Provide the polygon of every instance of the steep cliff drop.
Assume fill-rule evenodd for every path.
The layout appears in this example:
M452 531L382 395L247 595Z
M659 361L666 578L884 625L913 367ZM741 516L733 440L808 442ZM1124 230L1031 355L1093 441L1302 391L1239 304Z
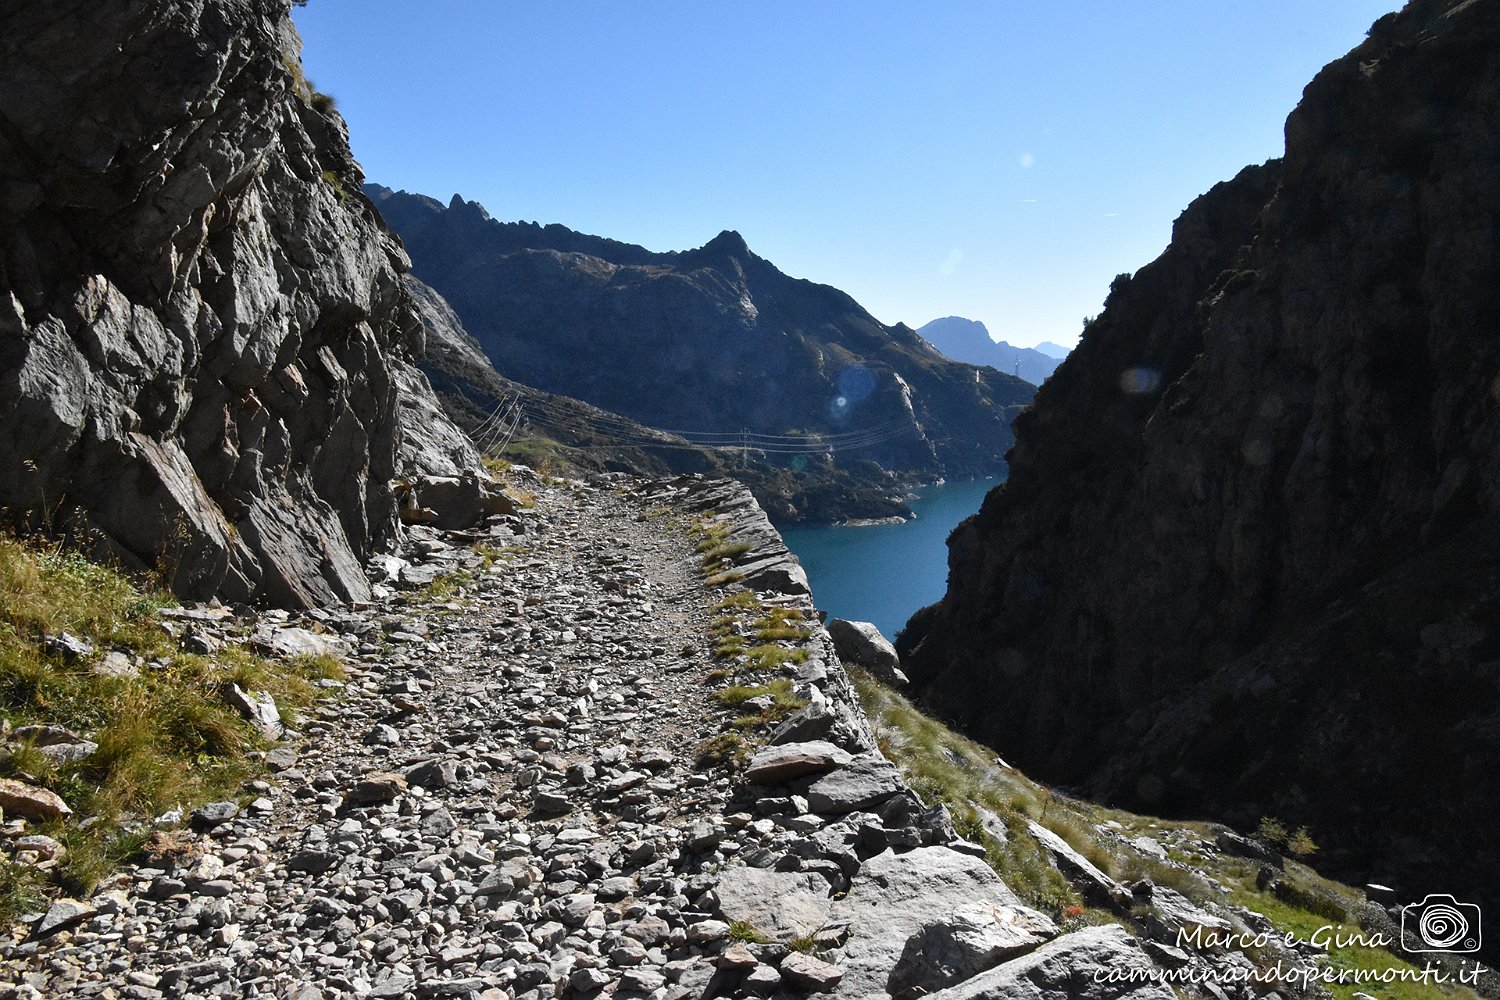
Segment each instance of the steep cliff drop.
M402 358L421 350L421 333L398 277L408 262L362 194L342 119L306 82L286 0L211 3L138 0L91 8L86 25L45 5L9 5L0 16L0 418L0 505L14 524L64 532L128 566L162 568L179 594L302 606L368 597L363 560L397 529L398 383L418 397L431 391Z
M1030 772L1148 810L1214 816L1252 825L1264 814L1313 829L1330 867L1396 886L1416 898L1431 890L1500 903L1500 847L1490 816L1500 800L1500 550L1496 517L1500 489L1500 2L1418 2L1377 22L1364 44L1323 70L1288 120L1286 157L1217 186L1182 214L1164 256L1113 287L1105 311L1017 424L1010 478L951 539L948 596L912 619L899 644L925 705L965 725Z

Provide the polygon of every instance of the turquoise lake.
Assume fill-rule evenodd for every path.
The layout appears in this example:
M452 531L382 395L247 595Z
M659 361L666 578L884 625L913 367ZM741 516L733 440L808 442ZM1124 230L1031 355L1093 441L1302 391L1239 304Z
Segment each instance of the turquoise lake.
M991 479L951 483L926 488L909 505L918 517L905 523L864 526L787 526L780 529L787 545L799 558L807 572L817 607L833 617L873 622L891 641L915 611L942 598L947 586L947 536L960 521L977 512L986 493L1002 480Z

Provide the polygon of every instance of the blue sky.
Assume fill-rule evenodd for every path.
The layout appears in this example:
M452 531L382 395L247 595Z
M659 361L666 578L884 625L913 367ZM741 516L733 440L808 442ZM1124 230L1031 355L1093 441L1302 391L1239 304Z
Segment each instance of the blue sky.
M1191 199L1246 164L1281 154L1284 119L1317 69L1354 46L1396 0L1263 0L1254 4L1076 2L835 0L739 2L524 0L314 0L296 13L308 76L337 99L368 179L443 199L458 191L500 219L551 222L665 251L695 247L729 228L787 273L844 288L884 322L917 325L946 314L976 318L1012 344L1075 343L1084 316L1097 313L1112 276L1139 268L1165 248L1173 219Z

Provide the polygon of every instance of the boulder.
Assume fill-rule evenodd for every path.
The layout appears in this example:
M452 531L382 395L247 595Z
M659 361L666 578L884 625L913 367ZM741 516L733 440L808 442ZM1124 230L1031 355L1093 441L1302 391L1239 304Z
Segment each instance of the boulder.
M888 989L894 1000L913 1000L955 984L1037 948L1058 934L1058 927L1048 916L1025 906L981 900L950 912L934 914L930 921L909 938L888 982Z
M347 650L344 642L336 637L321 634L299 627L263 627L255 631L251 638L251 643L257 651L264 655L285 658L300 656L329 655L339 656Z
M1156 940L1176 945L1184 936L1211 935L1223 936L1233 932L1233 927L1228 920L1208 913L1180 893L1168 887L1143 883L1144 892L1137 893L1149 899L1151 912L1145 915L1142 921L1148 933Z
M844 973L835 965L806 954L795 952L786 956L779 969L781 978L789 985L798 990L815 993L833 992L841 983Z
M97 914L97 909L89 903L69 898L61 898L53 901L42 917L32 928L31 935L33 939L45 938L89 919Z
M0 812L8 816L14 815L35 821L43 821L68 817L73 812L64 801L52 791L12 779L0 778Z
M1080 854L1059 835L1034 821L1027 820L1028 829L1054 860L1054 864L1085 897L1103 905L1115 905L1128 906L1132 900L1131 892L1106 874Z
M387 772L379 772L371 774L357 782L346 796L346 802L352 805L370 805L392 801L407 790L407 781L403 775Z
M847 765L822 776L811 783L805 793L811 812L827 815L840 815L873 807L906 788L896 766L877 753L868 753L855 758Z
M280 739L285 731L273 696L267 692L246 692L234 683L228 683L223 690L225 700L253 724L270 740Z
M515 505L498 484L471 470L459 476L439 476L417 475L410 478L402 500L403 510L426 510L432 512L432 517L423 517L419 523L427 523L444 530L461 530L471 528L493 515L508 515L517 513Z
M1158 971L1122 926L1108 925L1092 927L1059 937L1024 956L1005 963L947 989L928 995L930 1000L1051 1000L1061 997L1077 1000L1177 1000L1171 988L1155 978Z
M811 935L828 922L832 902L829 897L830 886L827 880L818 875L801 872L786 872L733 865L722 870L718 882L708 895L707 907L728 922L744 922L760 932L781 940Z
M904 687L909 681L901 669L899 658L893 646L873 623L830 618L826 626L840 660L862 667L883 683L895 687Z
M846 922L849 931L841 962L846 977L840 992L855 997L887 995L892 971L898 968L913 938L922 936L941 915L956 913L982 899L995 907L1023 908L1020 900L983 860L942 846L916 848L901 854L888 850L867 859L854 876L845 897L834 904L829 922ZM926 950L920 942L914 947L916 955Z
M806 573L795 555L783 553L736 565L735 571L741 574L742 581L746 586L756 590L765 590L788 595L811 595L810 587Z
M64 728L50 725L28 725L17 728L12 735L13 740L31 743L38 751L57 763L75 762L88 758L98 749L98 744Z

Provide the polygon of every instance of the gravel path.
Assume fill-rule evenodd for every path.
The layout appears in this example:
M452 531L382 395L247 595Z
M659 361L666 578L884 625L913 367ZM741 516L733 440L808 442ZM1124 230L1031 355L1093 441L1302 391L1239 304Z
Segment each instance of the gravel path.
M721 816L731 788L728 773L695 770L692 748L724 725L703 675L710 669L705 630L714 596L702 584L691 544L677 523L650 516L611 486L576 485L540 490L520 535L503 528L485 544L501 551L453 603L409 603L399 596L371 610L318 615L354 648L344 697L327 702L272 758L275 780L254 785L254 802L228 819L229 806L197 817L203 838L182 837L157 866L127 869L90 903L99 913L56 935L12 948L4 971L21 996L460 996L496 990L551 997L558 985L587 992L605 985L647 993L713 972L700 955L671 959L694 936L703 945L724 935L715 925L693 935L688 895L697 866L683 853L687 828L707 816ZM422 531L414 542L430 556L469 555L452 538Z

